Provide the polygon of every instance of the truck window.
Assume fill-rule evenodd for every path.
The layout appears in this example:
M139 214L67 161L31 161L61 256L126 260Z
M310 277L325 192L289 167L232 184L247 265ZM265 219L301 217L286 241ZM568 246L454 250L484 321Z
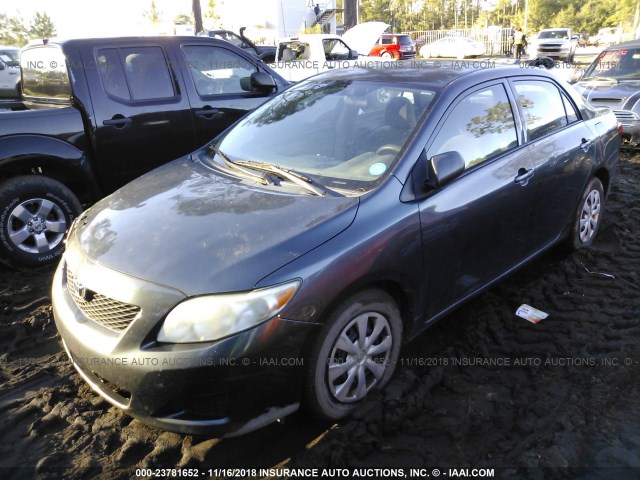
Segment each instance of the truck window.
M97 50L97 63L104 88L106 93L119 99L139 101L155 99L164 99L174 97L175 93L173 82L163 51L160 47L130 47L119 49L113 48L101 49Z
M198 95L203 96L222 94L233 94L244 93L240 82L242 78L250 77L257 69L254 65L242 57L230 51L220 47L194 45L190 46L183 46L183 52Z
M338 39L323 39L323 47L325 52L325 56L326 60L344 60L349 59L350 50L345 43Z
M21 65L23 72L23 93L25 100L52 103L67 103L71 96L71 89L64 54L57 46L45 46L25 50L22 54Z
M120 99L131 100L131 99L124 72L119 55L118 50L114 48L99 50L97 57L97 63L99 72L103 85L104 91L109 95Z

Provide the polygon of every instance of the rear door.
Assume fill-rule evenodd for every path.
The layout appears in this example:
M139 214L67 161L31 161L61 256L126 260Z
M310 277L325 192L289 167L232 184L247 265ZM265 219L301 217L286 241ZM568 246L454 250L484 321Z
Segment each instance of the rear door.
M529 151L536 168L536 185L537 187L535 216L530 233L541 246L556 240L573 216L582 191L593 168L599 146L595 135L580 117L577 108L564 92L552 80L527 78L512 82L518 101L518 106L524 116Z
M165 47L153 39L144 39L128 44L108 42L85 48L82 53L87 78L92 94L97 162L102 187L108 192L157 166L179 157L194 149L195 145L192 120L188 100L179 76L172 66L174 61Z

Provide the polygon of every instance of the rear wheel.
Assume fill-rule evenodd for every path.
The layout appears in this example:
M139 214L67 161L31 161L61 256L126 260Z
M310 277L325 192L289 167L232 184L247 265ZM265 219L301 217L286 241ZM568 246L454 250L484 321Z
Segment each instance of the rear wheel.
M393 54L387 51L387 52L382 53L381 57L385 59L385 60L389 60L394 59L394 58Z
M63 238L75 217L83 210L76 196L66 186L50 178L34 175L11 178L0 185L0 256L12 264L28 266L35 266L56 261L64 249Z
M585 247L591 246L594 242L602 221L603 206L604 198L604 191L602 183L598 178L591 179L583 193L575 216L570 234L567 240L568 247L573 250Z
M348 415L370 392L381 389L392 376L399 354L402 332L402 324L398 308L390 296L380 290L366 290L352 297L340 305L330 317L312 351L310 367L307 374L307 386L305 394L306 407L315 415L323 419L335 420Z

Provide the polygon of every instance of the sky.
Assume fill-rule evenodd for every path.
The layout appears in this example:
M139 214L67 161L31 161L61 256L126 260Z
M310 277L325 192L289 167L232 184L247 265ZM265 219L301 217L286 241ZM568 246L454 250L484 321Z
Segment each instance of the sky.
M143 12L150 10L152 0L0 0L0 12L10 17L18 16L23 18L27 27L36 12L46 12L54 23L58 37L118 36L116 35L136 35L161 32L149 32L149 21L143 16ZM191 0L155 0L156 9L160 11L162 19L166 21L166 28L172 28L173 19L179 14L191 14ZM232 1L227 1L226 6L223 0L217 0L216 4L222 9L233 8ZM203 14L207 10L208 0L201 0Z

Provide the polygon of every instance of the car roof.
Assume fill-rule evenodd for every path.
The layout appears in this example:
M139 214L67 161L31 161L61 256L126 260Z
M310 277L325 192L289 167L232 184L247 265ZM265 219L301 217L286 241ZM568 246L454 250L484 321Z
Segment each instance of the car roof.
M511 65L503 65L487 62L478 62L478 68L472 68L468 62L454 61L449 62L427 61L420 62L420 66L414 66L416 62L406 62L400 61L394 62L394 68L388 68L388 62L380 62L376 60L372 60L363 67L336 69L316 75L310 79L358 80L413 84L432 89L440 89L459 79L467 79L470 85L499 78L528 75L557 80L554 76L544 69L538 68L529 68L525 69Z
M607 47L605 50L616 50L632 48L640 48L640 40L633 40L629 41Z
M72 39L49 39L46 43L29 45L24 48L39 47L49 45L74 46L80 44L97 44L95 45L110 43L159 43L163 44L177 42L214 42L223 45L229 45L229 42L222 40L206 36L179 36L155 35L153 36L101 37L71 38Z

